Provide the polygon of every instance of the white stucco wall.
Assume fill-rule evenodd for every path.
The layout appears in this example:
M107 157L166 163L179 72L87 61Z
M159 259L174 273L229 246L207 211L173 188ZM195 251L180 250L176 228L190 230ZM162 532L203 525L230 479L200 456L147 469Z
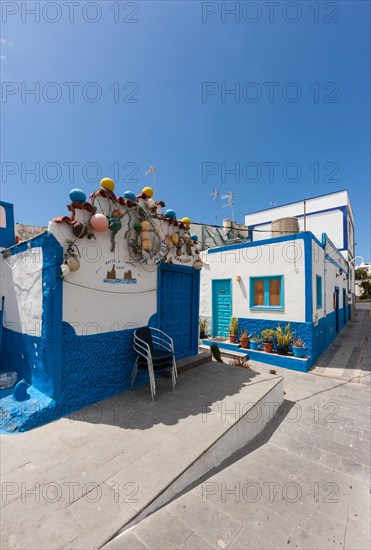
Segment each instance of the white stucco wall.
M41 336L42 310L42 275L43 253L42 248L36 247L4 258L3 254L0 265L1 296L5 296L3 326L12 330L34 336Z
M202 252L202 257L205 263L201 275L201 295L200 316L212 316L212 279L232 279L232 316L248 318L287 320L305 322L305 284L304 261L304 243L301 238L294 241L278 242L213 253ZM250 286L249 277L256 276L268 276L271 275L284 275L284 310L250 310ZM236 280L237 275L241 276L241 281Z

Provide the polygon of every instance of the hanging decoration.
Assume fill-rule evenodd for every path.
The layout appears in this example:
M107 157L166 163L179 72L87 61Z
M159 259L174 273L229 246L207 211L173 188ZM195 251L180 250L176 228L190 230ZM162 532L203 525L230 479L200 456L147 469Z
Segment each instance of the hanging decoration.
M114 253L118 240L117 236L122 229L121 239L127 242L131 265L135 267L135 262L150 265L157 265L161 262L188 264L199 270L202 264L197 248L198 236L190 233L191 219L186 216L178 220L175 211L171 209L163 210L166 204L161 201L154 201L154 191L152 187L144 186L138 196L131 190L124 191L121 197L114 194L115 184L111 178L103 178L100 182L100 188L90 195L90 202L86 202L86 193L77 187L69 192L70 203L66 206L72 215L59 217L52 220L57 223L64 223L69 227L70 237L66 240L67 248L61 269L63 278L80 269L80 254L75 243L79 240L94 238L106 239L104 233L109 230L111 243L110 252ZM106 258L106 262L114 261L112 269L119 270L123 269L116 258ZM113 277L113 271L105 278L110 281L122 279L118 276ZM129 270L123 280L134 281L134 277L128 277Z

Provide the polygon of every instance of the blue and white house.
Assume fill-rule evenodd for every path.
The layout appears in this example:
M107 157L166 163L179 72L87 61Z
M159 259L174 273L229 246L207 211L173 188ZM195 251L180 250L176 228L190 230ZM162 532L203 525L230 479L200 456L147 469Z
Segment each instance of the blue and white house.
M30 384L28 401L15 403L9 390L0 391L1 427L9 431L25 430L126 390L130 388L130 378L135 359L133 348L133 333L136 327L148 324L161 329L173 338L177 358L184 358L198 353L199 288L201 263L197 246L197 237L189 233L189 219L178 221L173 211L162 212L163 202L156 203L144 193L125 192L120 198L107 188L99 188L87 201L84 192L72 197L68 216L62 216L50 222L47 231L25 242L15 244L13 206L1 202L2 213L0 234L1 242L1 294L3 298L0 372L12 371ZM138 384L145 382L139 378Z
M350 317L354 277L352 264L348 262L354 255L354 227L353 216L347 191L306 201L306 220L302 219L303 203L296 203L246 216L245 223L250 231L250 242L210 249L202 254L204 265L201 277L201 299L200 316L209 319L211 337L221 339L220 347L235 350L235 345L228 343L228 328L231 316L239 318L239 330L247 329L249 334L259 335L264 328L276 329L279 323L284 328L289 321L292 331L306 343L306 355L303 359L251 350L247 351L252 359L296 370L307 371L342 329ZM297 229L272 233L272 221L282 218L292 220L298 216ZM210 345L211 340L204 342Z

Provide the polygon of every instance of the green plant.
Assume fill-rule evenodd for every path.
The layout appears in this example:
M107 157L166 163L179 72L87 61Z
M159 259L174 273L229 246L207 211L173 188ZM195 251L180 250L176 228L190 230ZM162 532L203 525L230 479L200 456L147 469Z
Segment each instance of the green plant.
M292 342L292 346L297 347L305 348L305 343L299 336L298 338L294 338Z
M270 343L274 342L275 332L274 330L270 329L266 329L261 332L262 341L266 343Z
M247 341L249 340L251 335L249 335L247 329L244 329L246 330L240 332L239 340L242 341Z
M207 338L208 336L207 331L208 327L208 323L207 319L201 319L200 317L199 322L199 328L200 338L203 339Z
M237 336L238 332L238 318L234 317L231 317L229 328L229 334Z
M211 350L212 355L217 362L223 363L220 350L217 344L216 343L212 343L210 347L210 352Z
M241 357L237 357L229 361L229 363L231 366L235 366L245 368L250 368L250 366L248 363L248 358L247 356L243 357L239 356Z
M262 341L261 340L258 336L252 336L251 339L251 341L258 342Z
M283 330L281 327L279 323L278 325L275 334L277 345L279 347L284 347L288 348L290 345L292 341L293 337L293 333L291 331L290 324L289 322Z

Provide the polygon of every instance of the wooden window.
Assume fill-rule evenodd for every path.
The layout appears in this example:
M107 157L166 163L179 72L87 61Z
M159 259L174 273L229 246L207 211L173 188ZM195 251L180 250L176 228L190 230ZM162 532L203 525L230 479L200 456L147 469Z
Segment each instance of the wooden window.
M269 276L265 277L250 277L250 308L276 308L283 309L283 276Z

